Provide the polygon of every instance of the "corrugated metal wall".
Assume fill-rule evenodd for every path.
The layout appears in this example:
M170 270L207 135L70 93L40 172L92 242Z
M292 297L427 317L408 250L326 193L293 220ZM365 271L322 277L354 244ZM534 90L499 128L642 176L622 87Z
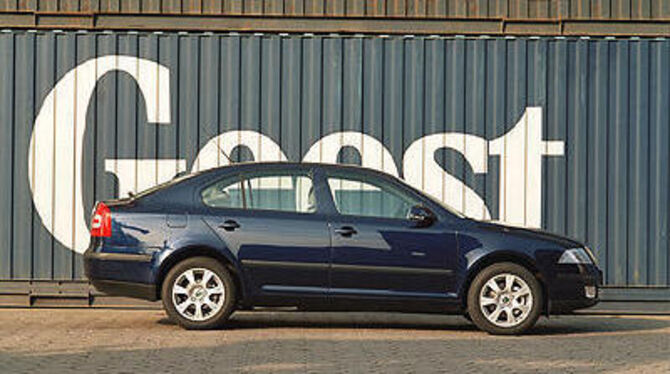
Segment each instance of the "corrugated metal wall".
M355 131L371 136L388 149L401 175L408 147L419 138L436 133L466 133L490 140L506 135L530 108L541 107L542 140L564 142L564 155L542 157L541 226L550 231L576 237L594 247L609 286L659 286L670 299L670 259L668 238L670 141L670 41L665 39L465 38L296 36L216 34L29 32L0 33L0 220L0 279L81 279L81 257L49 234L33 205L29 180L40 184L40 170L29 174L28 149L35 119L51 89L69 70L93 58L110 55L135 56L162 64L169 70L170 123L148 125L146 106L159 105L157 97L142 97L135 80L126 72L110 72L100 77L89 105L74 110L86 110L82 172L84 207L87 217L94 201L117 196L118 180L105 170L104 159L185 159L189 170L200 149L214 136L229 130L255 130L276 142L289 160L299 161L318 140L337 131ZM500 218L500 158L487 155L488 173L475 173L460 153L444 148L428 156L482 197L494 218ZM78 90L54 92L54 113L77 98ZM346 147L339 160L358 162L371 156ZM250 153L239 147L235 157L248 158ZM55 132L63 126L54 122Z
M390 16L413 17L467 17L482 18L501 17L538 19L557 18L604 19L660 19L670 17L670 4L664 0L5 0L0 3L0 11L86 12L142 13L185 14L278 15L301 16L366 16L379 17Z

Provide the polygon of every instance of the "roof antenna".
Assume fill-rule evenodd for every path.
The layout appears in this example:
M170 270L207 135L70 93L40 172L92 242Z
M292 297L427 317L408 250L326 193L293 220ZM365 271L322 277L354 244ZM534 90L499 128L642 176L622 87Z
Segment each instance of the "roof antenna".
M223 149L219 146L218 141L217 140L216 145L221 154L223 154L225 157L230 163L230 164L234 164L235 163ZM181 171L174 176L173 179L189 174L189 172L185 171ZM214 138L211 134L206 128L201 128L210 139ZM128 193L132 199L133 195L131 191L129 191Z
M241 178L240 182L242 194L242 200L243 208L247 209L246 190L245 185L243 180ZM219 150L226 158L230 164L236 164L227 153L222 149L217 141L215 144ZM253 205L253 202L251 192L251 183L249 179L246 180L250 192L249 196L250 204ZM206 134L211 140L215 138L208 132L206 128L202 128Z
M221 148L218 141L215 142L216 146L220 152L220 153L224 155L227 160L228 160L230 164L235 164L235 160L234 162L229 155ZM214 136L205 128L202 129L209 138L210 136L210 139L214 139Z

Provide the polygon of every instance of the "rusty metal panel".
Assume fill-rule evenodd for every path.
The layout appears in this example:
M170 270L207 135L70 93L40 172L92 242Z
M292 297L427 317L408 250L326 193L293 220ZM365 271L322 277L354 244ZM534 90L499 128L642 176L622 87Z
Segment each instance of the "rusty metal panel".
M670 15L670 4L664 0L469 0L266 0L2 0L0 4L0 11L85 12L108 12L126 14L153 13L174 14L246 14L279 16L283 15L371 17L380 16L423 18L467 17L472 18L565 19L608 19L615 20L638 19L667 19Z
M122 195L157 183L183 170L199 170L207 165L196 161L199 151L215 136L251 137L256 140L234 149L235 160L276 159L358 163L393 173L473 217L497 219L572 236L593 246L609 286L621 288L620 298L629 287L653 289L670 298L670 255L668 238L670 114L670 42L666 39L633 39L368 36L249 34L50 32L7 31L0 34L0 133L0 210L7 213L0 216L0 280L71 280L82 279L81 253L86 246L88 215L95 201ZM278 145L269 153L255 147L263 138ZM335 146L340 152L323 152L325 146Z
M636 36L653 37L670 35L670 2L661 0L467 0L263 0L18 0L0 2L0 20L5 27L22 28L57 29L175 31L217 31L346 33L487 35L546 36Z

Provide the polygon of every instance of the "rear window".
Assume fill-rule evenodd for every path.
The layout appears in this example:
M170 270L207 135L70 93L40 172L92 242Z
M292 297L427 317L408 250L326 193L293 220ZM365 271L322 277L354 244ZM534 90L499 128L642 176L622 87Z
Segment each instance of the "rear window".
M135 199L146 197L146 196L165 188L178 184L191 178L197 175L197 173L186 173L188 174L179 175L172 179L168 181L149 188L139 192L133 195L132 198Z

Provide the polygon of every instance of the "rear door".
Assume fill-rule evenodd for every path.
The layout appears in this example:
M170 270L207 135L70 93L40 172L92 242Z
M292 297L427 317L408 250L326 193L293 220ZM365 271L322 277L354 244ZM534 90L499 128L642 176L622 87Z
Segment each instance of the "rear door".
M228 248L236 254L242 265L247 286L252 292L256 303L283 304L293 302L291 296L302 297L325 297L327 292L330 254L330 243L327 219L318 212L318 205L315 197L313 179L310 170L271 170L242 174L217 181L203 189L201 193L203 202L210 210L208 222Z

